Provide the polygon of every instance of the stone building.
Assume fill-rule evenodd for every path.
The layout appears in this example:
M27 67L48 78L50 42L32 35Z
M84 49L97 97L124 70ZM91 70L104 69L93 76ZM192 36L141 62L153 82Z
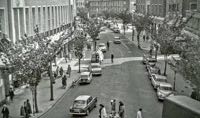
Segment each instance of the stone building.
M0 0L0 37L4 37L3 36L4 33L11 41L15 42L21 38L25 33L26 35L30 36L34 35L34 29L37 25L39 29L40 33L41 33L46 36L49 36L57 33L60 31L60 27L72 23L73 20L76 13L75 2L75 0Z
M90 8L89 7L90 11L90 15L92 15L93 13L93 15L102 13L104 11L109 11L120 12L124 10L129 10L130 4L130 0L88 0Z

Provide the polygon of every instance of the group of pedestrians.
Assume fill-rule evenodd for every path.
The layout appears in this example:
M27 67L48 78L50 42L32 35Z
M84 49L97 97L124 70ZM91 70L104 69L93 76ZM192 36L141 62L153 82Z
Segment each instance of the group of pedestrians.
M117 113L116 106L116 100L114 99L112 100L111 101L111 111L109 115L107 115L106 109L104 105L102 104L100 104L99 114L99 118L124 118L125 116L125 106L123 102L121 101L119 101L119 106L118 111Z
M20 111L20 116L22 116L24 118L28 118L32 115L29 114L33 114L32 113L31 105L28 98L25 102L24 100L24 104L21 106Z
M121 101L119 101L119 104L118 111L117 113L116 104L116 100L114 99L112 100L111 101L111 111L109 115L107 115L106 109L104 105L102 104L100 104L99 114L99 118L125 118L125 106L123 102ZM142 108L139 108L138 112L137 110L136 118L143 118L142 112Z
M71 75L71 67L69 64L66 72L65 74L64 71L62 67L59 68L58 66L55 73L54 72L54 77L57 78L58 77L58 73L60 77L61 77L62 81L62 88L64 88L65 89L67 85L67 77L69 77L70 79Z

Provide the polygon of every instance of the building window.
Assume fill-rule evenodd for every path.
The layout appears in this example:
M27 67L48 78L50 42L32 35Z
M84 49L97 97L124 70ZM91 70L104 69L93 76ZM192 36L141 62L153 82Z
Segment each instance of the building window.
M191 3L190 6L190 10L196 10L197 8L197 4L193 3Z
M2 37L3 36L4 28L3 29L4 23L4 10L1 10L0 8L0 37Z

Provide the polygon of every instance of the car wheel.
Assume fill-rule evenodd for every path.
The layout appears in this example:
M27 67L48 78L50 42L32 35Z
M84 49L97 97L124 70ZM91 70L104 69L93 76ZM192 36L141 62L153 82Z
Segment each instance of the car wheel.
M87 117L89 114L89 110L87 110L86 113Z

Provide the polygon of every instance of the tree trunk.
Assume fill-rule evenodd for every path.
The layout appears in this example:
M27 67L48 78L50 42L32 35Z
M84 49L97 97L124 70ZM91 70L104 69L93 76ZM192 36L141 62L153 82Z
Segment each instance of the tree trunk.
M54 77L53 79L52 66L52 62L50 62L50 69L49 67L50 75L50 101L53 101L54 99L54 98L53 95L54 97L53 92L53 83L54 79L53 81Z
M79 57L79 69L78 73L80 73L80 69L81 59Z
M134 41L134 28L132 24L132 41Z
M156 61L157 61L157 60L158 48L156 47L155 57Z
M138 48L141 49L140 42L140 31L139 33L138 31L137 36Z
M123 24L124 34L125 36L125 24Z
M96 51L96 38L94 41L94 51Z
M35 112L38 113L39 111L37 101L37 85L35 85L35 89L34 93L35 103L34 102L35 106Z
M166 75L167 65L167 55L164 55L165 64L164 71L163 75L166 76L167 74Z

